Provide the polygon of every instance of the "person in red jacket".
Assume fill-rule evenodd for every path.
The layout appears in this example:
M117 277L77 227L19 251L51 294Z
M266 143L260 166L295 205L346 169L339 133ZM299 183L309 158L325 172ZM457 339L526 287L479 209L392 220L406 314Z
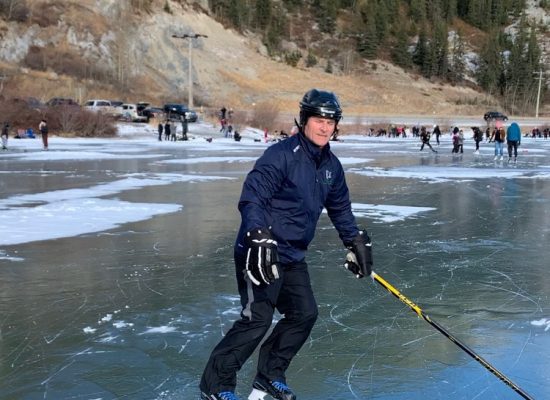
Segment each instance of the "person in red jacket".
M297 397L287 384L285 373L292 360L309 336L318 315L318 311L309 276L306 254L308 246L313 239L317 221L325 208L343 243L356 256L343 265L359 279L372 274L371 241L366 232L358 228L352 212L348 189L341 163L330 150L329 141L336 130L342 113L338 98L331 92L312 89L305 94L300 104L300 120L298 133L269 147L256 163L244 182L239 207L242 219L234 250L236 274L242 308L240 317L211 353L200 382L201 400L238 400L235 392L237 372L259 345L271 326L275 310L284 315L261 346L256 375L249 399L260 400L269 395L276 399L293 400Z

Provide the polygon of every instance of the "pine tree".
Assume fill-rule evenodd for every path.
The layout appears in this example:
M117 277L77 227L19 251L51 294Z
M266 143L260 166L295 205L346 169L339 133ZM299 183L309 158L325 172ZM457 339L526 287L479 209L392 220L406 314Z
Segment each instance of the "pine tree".
M424 69L424 65L427 61L428 57L428 46L427 39L426 26L422 25L415 48L413 52L413 62L420 67L423 72Z
M373 22L366 25L366 29L364 33L360 35L357 44L357 49L360 54L364 57L368 59L373 59L377 57L378 45L378 37L376 27Z
M328 59L325 69L325 72L331 74L333 73L333 68L331 59Z
M335 1L331 0L319 0L316 2L317 6L316 8L317 12L317 18L321 31L327 33L333 33L335 29L336 25L337 9Z
M426 17L426 0L410 0L409 13L414 23L422 23L425 21Z
M408 50L409 45L408 42L408 38L406 28L403 24L398 24L397 27L396 38L396 42L392 49L391 53L392 59L396 64L404 68L409 68L412 64L412 59L410 54Z
M484 90L492 94L498 93L500 81L503 74L502 51L500 45L500 32L495 28L489 35L484 46L481 50L478 60L479 66L478 64L477 78L478 82Z
M262 31L265 30L268 26L271 18L272 10L271 0L257 0L256 3L255 12L256 28Z
M442 21L440 21L435 23L433 35L430 47L431 47L431 54L432 68L433 72L436 76L446 78L448 73L448 33L447 25Z
M465 64L464 58L465 54L464 43L461 32L456 32L453 38L451 60L449 71L449 80L455 84L461 82L464 78L464 74L466 69Z

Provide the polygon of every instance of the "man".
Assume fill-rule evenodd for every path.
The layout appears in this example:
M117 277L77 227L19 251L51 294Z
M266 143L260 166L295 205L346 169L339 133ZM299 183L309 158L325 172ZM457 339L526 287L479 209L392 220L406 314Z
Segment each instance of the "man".
M48 133L49 129L48 128L47 121L43 118L39 124L38 128L40 132L42 137L43 147L44 150L48 150Z
M317 305L312 290L305 257L306 250L314 235L316 225L323 208L327 209L328 214L346 247L357 256L357 263L349 261L343 265L359 278L370 275L372 271L372 260L370 239L365 231L359 231L352 213L348 189L341 164L329 147L329 140L337 128L343 112L334 93L312 89L305 94L300 104L299 133L268 148L258 160L244 182L239 205L242 221L235 245L235 258L236 274L242 307L241 316L213 351L203 374L200 385L202 400L239 400L234 393L237 372L254 351L270 328L275 308L283 316L260 348L257 373L249 400L260 400L269 395L276 399L293 400L297 398L286 384L285 372L291 361L309 336L318 315Z
M519 125L514 121L507 129L506 137L507 141L508 154L509 158L508 157L508 162L510 162L512 158L512 149L514 152L514 158L513 162L516 163L517 159L517 149L521 142L521 131Z
M483 141L483 133L479 127L472 127L473 135L474 140L476 145L476 150L475 148L474 154L478 155L479 153L479 143Z
M495 153L494 160L497 161L500 154L500 161L504 160L503 159L503 146L506 136L503 125L501 121L497 121L495 125L495 129L492 134L489 142L494 141L495 145Z
M430 134L426 129L423 125L421 128L421 131L420 136L422 143L420 150L421 152L426 144L432 151L433 152L437 153L437 151L433 149L429 142L430 140Z
M435 135L437 144L438 146L440 145L440 141L439 137L441 136L441 131L438 125L436 123L433 128L433 134Z
M10 126L8 122L4 122L0 135L2 143L2 150L7 150L7 146L9 135L9 128Z

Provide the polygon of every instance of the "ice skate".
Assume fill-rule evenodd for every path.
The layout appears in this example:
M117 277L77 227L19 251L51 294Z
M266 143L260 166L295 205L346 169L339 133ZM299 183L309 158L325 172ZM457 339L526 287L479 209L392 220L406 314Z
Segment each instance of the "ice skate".
M214 394L210 394L210 395L203 392L201 392L201 400L239 400L239 399L233 392L225 391L227 392L222 392Z
M495 161L499 160L498 159L498 156L495 155L494 160Z
M248 397L248 400L267 400L269 395L269 394L263 391L253 388L252 392L251 393Z
M266 400L271 397L277 400L296 400L296 396L288 386L284 382L278 381L267 381L256 379L253 385L253 390L247 400Z
M500 156L500 161L503 161L503 156Z

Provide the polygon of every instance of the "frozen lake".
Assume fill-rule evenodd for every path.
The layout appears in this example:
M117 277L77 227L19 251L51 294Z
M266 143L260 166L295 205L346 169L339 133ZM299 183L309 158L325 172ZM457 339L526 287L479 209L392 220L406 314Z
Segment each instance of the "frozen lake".
M10 150L0 154L0 398L9 400L60 399L184 399L198 399L198 382L209 353L240 312L232 260L232 246L241 220L236 207L243 179L267 145L245 138L239 143L215 136L220 134L201 125L190 126L196 138L188 142L157 142L154 133L129 132L118 139L50 139L51 151L41 151L39 139L9 140ZM331 145L345 167L356 217L373 237L375 270L428 314L536 399L550 399L550 246L550 140L524 139L516 165L493 161L493 144L481 143L481 155L473 155L474 142L467 137L463 156L452 156L448 134L435 154L419 150L419 140L353 137ZM343 399L425 400L430 399L498 400L522 398L377 284L355 278L341 267L346 253L326 215L322 216L307 259L320 314L311 336L288 370L288 381L300 400ZM239 373L238 394L246 400L255 368L253 357ZM214 134L211 144L203 138Z

